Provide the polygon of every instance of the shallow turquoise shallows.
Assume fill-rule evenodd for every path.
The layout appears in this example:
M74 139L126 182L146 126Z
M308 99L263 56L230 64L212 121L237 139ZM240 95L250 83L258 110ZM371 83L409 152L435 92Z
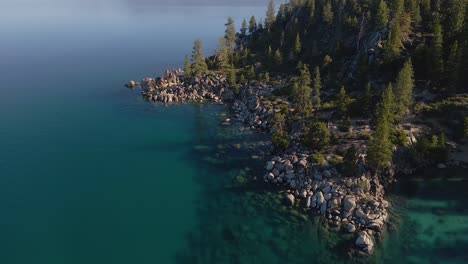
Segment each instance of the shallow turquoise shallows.
M198 37L204 41L206 53L213 52L223 31L226 18L231 15L238 22L253 15L264 17L264 6L203 5L183 6L154 5L157 1L25 0L0 4L0 264L131 264L156 263L350 263L345 252L353 245L353 237L324 229L319 219L283 206L281 196L250 180L262 173L261 153L265 153L267 136L244 129L239 125L225 126L221 124L228 114L222 105L193 105L163 106L144 102L138 90L125 89L122 84L129 80L162 74L166 68L181 67L185 54L190 54L193 42ZM465 181L424 183L411 181L398 184L390 198L393 205L391 226L383 242L379 242L375 256L363 261L369 263L468 263L468 185ZM464 174L456 172L444 172L444 177Z

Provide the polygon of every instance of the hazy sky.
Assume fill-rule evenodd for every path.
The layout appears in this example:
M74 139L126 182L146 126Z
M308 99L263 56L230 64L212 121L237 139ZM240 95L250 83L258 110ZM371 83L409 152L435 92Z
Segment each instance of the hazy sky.
M66 15L68 12L71 16L77 10L84 12L98 14L117 12L120 13L128 13L134 15L139 13L143 14L161 10L176 6L193 7L214 6L222 6L245 7L251 6L260 7L266 7L269 0L0 0L0 14L8 16L26 17L31 15L35 16L39 15L46 16ZM277 4L286 0L276 0Z

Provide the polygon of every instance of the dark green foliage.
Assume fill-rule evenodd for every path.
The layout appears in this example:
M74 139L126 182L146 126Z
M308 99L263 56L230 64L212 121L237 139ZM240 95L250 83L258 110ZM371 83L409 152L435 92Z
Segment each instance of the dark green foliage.
M300 54L301 50L302 50L302 46L299 33L297 33L296 36L294 47L294 52L296 55Z
M273 146L278 150L282 150L286 149L289 145L290 144L289 139L289 135L286 130L285 117L282 113L276 113L274 117L273 132L272 138Z
M194 44L192 55L192 58L193 62L191 71L193 76L198 76L207 72L208 68L206 63L201 40L196 40Z
M338 96L337 103L337 113L342 117L347 116L348 112L349 106L352 100L351 99L347 94L344 86L341 86Z
M309 148L317 150L321 150L328 146L330 142L330 132L328 128L326 123L318 121L313 121L307 126L306 133L304 137L304 142Z
M377 27L386 27L389 21L389 11L388 6L385 0L380 0L378 5L376 17L376 22L375 22Z
M395 60L399 59L401 51L400 49L402 45L401 38L401 30L399 21L395 18L392 22L387 42L385 46L385 58L387 63L391 63Z
M321 103L320 92L322 86L321 82L320 71L319 67L316 67L314 71L313 88L313 102L314 106L318 109L321 107Z
M248 80L253 81L251 80L255 80L256 76L255 68L254 65L251 65L248 69L247 76Z
M283 56L280 50L278 48L275 52L274 57L274 62L276 66L280 66L283 62Z
M397 111L397 106L395 103L395 99L393 91L393 87L391 83L389 83L387 87L384 91L382 96L382 100L378 108L378 113L376 114L385 117L386 121L388 121L389 126L390 125L394 123L397 117L396 113Z
M444 65L443 64L443 42L442 27L440 21L439 15L436 13L433 25L433 33L434 35L431 46L431 53L432 63L431 76L433 80L437 82L440 81L443 70Z
M240 30L242 35L246 35L248 29L247 27L247 23L245 19L243 19L241 26L241 30Z
M236 38L236 33L234 21L232 17L229 17L227 23L225 24L226 28L225 34L226 44L230 53L232 53L234 50L234 46Z
M325 0L325 4L323 5L322 16L323 21L327 24L330 25L333 23L334 15L332 7L331 2L330 0Z
M385 101L385 97L380 105L377 110L376 130L372 138L368 147L367 156L367 162L369 167L375 171L382 169L387 168L391 166L393 153L392 152L392 145L390 139L390 125L389 119L388 108L392 108ZM387 94L392 90L390 84L388 89L387 87ZM391 97L387 95L387 100Z
M249 33L251 33L251 34L255 32L257 28L257 24L256 20L254 16L252 16L249 21Z
M448 57L446 65L446 74L448 78L449 89L452 93L456 92L460 79L460 71L462 55L461 49L459 48L458 41L455 41L452 45L450 49L449 57Z
M229 55L230 57L229 51L229 47L228 47L226 38L222 37L224 38L220 38L219 45L217 52L218 69L223 73L226 74L231 67L229 60Z
M192 76L191 65L190 59L188 55L185 56L184 65L184 72L186 77L188 77Z
M426 160L433 162L445 162L448 158L448 149L446 143L445 137L444 133L439 136L426 134L418 138L417 142L414 148L416 155Z
M360 172L359 171L359 168L357 163L359 158L355 145L351 145L346 151L343 158L342 171L343 174L348 177L357 176L361 176L357 174Z
M275 5L274 0L270 0L269 2L267 11L265 21L265 27L269 30L271 29L276 20L275 7Z
M369 167L375 170L391 167L392 153L392 146L391 146L388 123L384 118L383 118L378 121L376 131L370 142L368 149L367 160Z
M228 72L228 83L232 86L238 85L237 84L237 78L235 69L229 69Z
M295 109L298 114L302 119L303 123L305 119L311 115L312 111L311 92L312 94L311 83L311 79L310 72L307 65L304 65L301 71L301 75L295 83L292 92L292 100Z
M468 137L468 117L464 117L463 120L463 135L465 138Z
M239 81L240 84L245 84L246 83L246 79L244 74L241 74Z
M409 0L409 11L411 15L414 25L417 26L419 25L422 19L421 14L419 3L419 0Z
M409 59L404 65L401 71L400 71L396 80L395 91L395 97L396 107L398 115L402 115L407 112L408 108L411 106L413 99L414 77L413 68L411 59Z
M270 81L270 76L268 72L267 71L264 75L265 84L266 82L268 84Z
M310 156L310 161L313 163L317 164L319 166L323 166L327 165L327 162L323 154L319 153L315 153Z

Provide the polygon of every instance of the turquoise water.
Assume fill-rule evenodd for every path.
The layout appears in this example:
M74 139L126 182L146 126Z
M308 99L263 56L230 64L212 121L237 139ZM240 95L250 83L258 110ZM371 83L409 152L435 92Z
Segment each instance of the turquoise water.
M201 7L154 5L149 1L25 1L14 4L0 3L0 142L0 263L12 264L97 263L345 263L349 261L345 252L352 244L352 237L322 228L319 219L283 206L280 195L252 181L255 176L261 175L262 157L267 148L265 135L246 130L237 125L225 126L221 124L227 112L221 105L194 105L166 106L150 104L144 101L137 90L131 91L121 85L130 79L139 79L148 75L159 75L167 68L181 65L185 54L190 54L193 40L199 38L203 39L207 53L215 48L227 16L232 16L238 21L253 14L263 16L264 8L259 6L205 5ZM464 181L403 184L395 189L392 226L383 242L378 245L375 256L362 262L375 263L392 263L397 259L402 263L466 263L468 259L468 217L465 194L468 184Z

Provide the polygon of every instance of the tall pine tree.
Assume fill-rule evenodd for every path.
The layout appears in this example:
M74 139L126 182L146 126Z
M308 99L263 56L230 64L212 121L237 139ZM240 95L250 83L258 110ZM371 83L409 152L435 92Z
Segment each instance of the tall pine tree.
M190 77L192 76L191 65L190 59L188 55L185 56L184 65L184 72L186 77Z
M201 40L196 40L194 44L192 55L193 62L192 67L192 75L194 76L198 76L207 72L208 68L206 63L202 45L203 45Z
M396 80L395 95L397 112L399 116L404 114L412 104L413 97L414 79L414 73L411 59L409 59L404 65L402 69L399 73Z
M274 0L270 0L269 2L265 20L265 26L268 31L270 31L272 27L276 20L275 5Z
M313 102L314 106L318 109L321 107L321 103L320 92L322 86L321 82L320 71L318 66L316 66L314 71L313 88Z
M302 119L303 128L304 124L306 118L310 116L312 112L312 104L310 99L312 91L311 86L311 77L310 72L307 65L304 65L302 69L301 68L301 73L299 78L297 82L296 81L293 88L292 99L296 111Z

